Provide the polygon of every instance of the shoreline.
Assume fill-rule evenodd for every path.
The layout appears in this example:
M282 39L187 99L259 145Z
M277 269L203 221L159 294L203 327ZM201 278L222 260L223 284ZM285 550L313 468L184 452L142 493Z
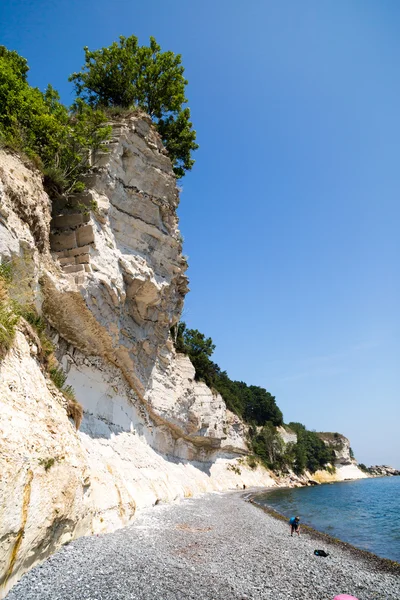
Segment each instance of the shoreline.
M338 594L348 593L362 600L398 600L400 596L399 567L387 569L386 561L342 543L333 545L326 537L308 530L300 537L290 537L286 520L263 510L250 499L262 490L253 488L245 491L217 492L183 500L179 503L158 505L140 512L132 525L110 534L80 538L65 546L40 565L23 576L7 595L7 600L152 600L305 600L330 600ZM324 547L331 546L329 558L315 557L315 539L324 539Z
M371 562L379 571L385 572L400 576L400 563L396 561L387 558L381 557L367 550L362 549L348 542L346 542L327 533L318 530L309 525L301 523L301 530L307 533L312 539L333 545L358 557ZM287 524L288 520L286 516L280 513L272 507L259 504L256 500L257 496L262 495L276 491L275 488L265 488L265 491L250 491L245 499L246 494L243 494L243 500L249 502L267 514L276 519ZM283 489L293 489L288 487Z

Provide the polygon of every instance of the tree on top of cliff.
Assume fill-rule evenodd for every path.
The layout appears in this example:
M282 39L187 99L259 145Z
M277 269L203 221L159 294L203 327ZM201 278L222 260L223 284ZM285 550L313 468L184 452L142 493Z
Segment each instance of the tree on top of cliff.
M211 388L219 392L226 403L228 408L248 422L253 422L257 425L264 425L267 421L275 425L280 425L284 422L282 413L276 404L275 398L263 388L256 386L248 386L245 382L232 381L224 370L222 373L220 367L210 359L216 347L211 338L207 337L196 329L187 329L185 322L180 322L172 331L174 341L177 352L186 354L190 359L195 369L195 376L197 380L202 380Z
M13 71L18 77L24 81L28 80L27 79L27 74L29 70L29 67L25 58L21 56L15 51L9 50L4 46L0 45L0 58L4 59L11 66Z
M84 46L85 63L80 72L73 73L69 79L74 82L77 95L93 107L120 107L128 109L135 105L147 112L155 124L171 159L176 177L181 177L195 164L190 154L199 147L195 142L196 133L192 128L189 107L182 108L187 101L185 94L185 87L188 83L183 74L184 68L181 63L181 55L169 51L163 52L152 36L149 46L139 46L137 36L128 37L120 36L119 41L98 50L91 51Z

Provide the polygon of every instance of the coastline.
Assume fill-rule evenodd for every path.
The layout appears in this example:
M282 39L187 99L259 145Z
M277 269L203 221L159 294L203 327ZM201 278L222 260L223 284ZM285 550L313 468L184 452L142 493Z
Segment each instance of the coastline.
M77 539L23 576L7 596L7 600L97 600L249 600L331 600L335 595L346 593L362 600L398 600L400 596L400 566L390 562L308 529L300 538L290 537L286 519L263 510L249 499L263 490L255 488L243 491L207 494L172 504L163 504L141 511L132 525L113 533ZM319 545L330 548L330 556L325 559L312 554Z
M400 576L400 563L396 561L387 558L381 557L369 551L359 548L354 545L344 541L329 534L318 530L309 525L301 523L301 531L307 533L313 540L338 547L344 551L348 551L356 557L369 561L373 567L378 570ZM274 518L286 524L288 520L286 516L280 513L272 507L259 504L256 500L258 496L267 494L277 490L274 488L266 488L262 491L252 491L248 494L243 495L244 499ZM293 489L289 487L281 489Z

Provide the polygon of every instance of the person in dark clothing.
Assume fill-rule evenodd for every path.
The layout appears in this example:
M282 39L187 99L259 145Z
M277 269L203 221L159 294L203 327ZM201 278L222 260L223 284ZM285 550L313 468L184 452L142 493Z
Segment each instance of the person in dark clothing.
M291 535L292 537L294 532L296 532L299 536L300 534L300 517L298 516L294 517L292 517L289 522L289 523L291 530Z

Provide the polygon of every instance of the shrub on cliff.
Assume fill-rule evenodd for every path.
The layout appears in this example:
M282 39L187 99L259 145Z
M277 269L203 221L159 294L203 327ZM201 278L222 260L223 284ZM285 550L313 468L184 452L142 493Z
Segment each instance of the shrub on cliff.
M101 111L95 110L78 100L73 111L68 110L60 101L57 91L50 84L44 93L27 83L28 62L16 52L0 46L0 139L5 146L24 153L34 161L44 172L44 184L51 197L80 191L84 186L81 180L90 167L90 151L95 151L101 148L104 141L110 135L110 128L105 125L106 117Z
M271 422L267 422L262 428L259 433L253 432L252 440L252 448L255 454L259 456L268 468L278 471L285 467L285 448L283 440L277 431L275 426Z
M85 62L81 71L72 74L69 80L74 82L77 96L93 107L120 107L128 109L136 106L142 109L151 117L159 132L171 159L177 177L182 177L186 171L191 169L194 163L190 153L199 147L195 142L196 133L192 128L189 108L183 106L187 101L185 94L185 87L188 83L183 74L184 68L181 63L181 55L169 51L163 52L152 36L149 46L139 46L137 37L133 35L129 37L120 36L119 43L115 42L107 47L92 51L84 46Z
M372 472L370 468L369 468L363 463L359 463L358 466L358 468L362 470L364 472L368 474L370 474Z
M329 463L335 463L335 453L333 449L324 443L317 433L312 431L308 431L302 423L292 422L288 425L297 435L297 442L295 446L295 458L294 462L296 472L300 474L307 468L312 473L319 469L323 469Z
M206 338L204 334L195 329L187 329L185 323L181 322L176 327L173 333L175 340L175 346L178 352L188 355L195 369L195 378L202 381L211 388L215 387L216 379L220 371L219 366L209 359L215 348L211 338Z
M227 407L248 422L252 421L259 425L264 425L267 421L275 425L281 425L283 421L283 416L275 401L275 397L263 388L256 386L248 386L245 382L232 381L228 376L226 371L222 372L219 366L210 359L215 347L212 340L197 330L187 329L185 323L181 322L174 329L172 333L177 351L188 355L195 369L196 379L204 381L207 385L220 393L226 403Z
M26 80L26 71L21 71L20 64L16 59L17 53L8 51L5 47L0 47L0 128L4 143L16 149L21 149L31 155L35 152L45 164L57 150L60 144L64 122L65 114L53 114L52 105L47 103L46 96L39 89L31 87ZM20 57L21 61L26 60Z

